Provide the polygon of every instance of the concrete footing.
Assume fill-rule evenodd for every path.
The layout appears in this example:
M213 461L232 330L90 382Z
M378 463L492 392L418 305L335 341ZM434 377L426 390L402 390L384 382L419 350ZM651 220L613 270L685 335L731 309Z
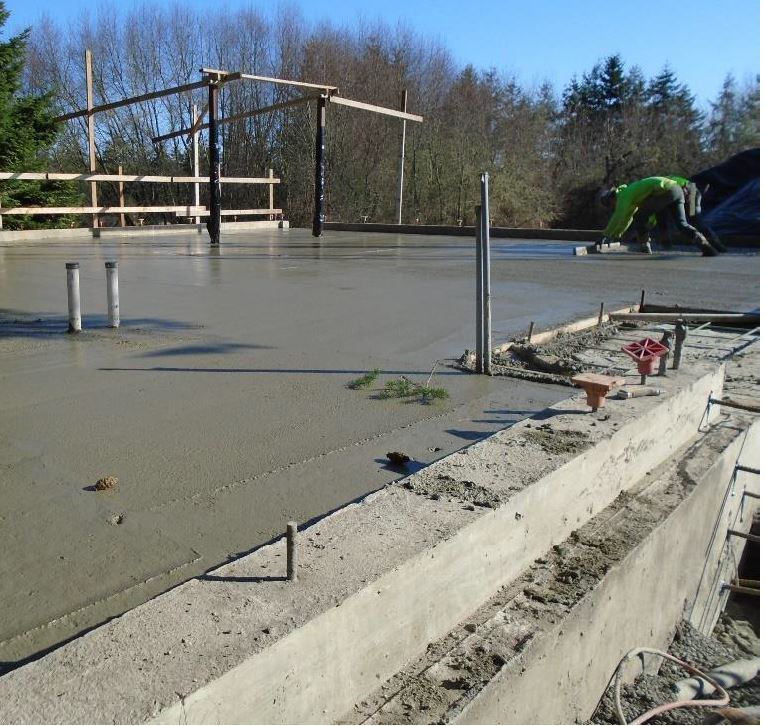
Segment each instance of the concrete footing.
M284 578L285 542L277 542L171 591L0 679L0 721L6 722L327 723L343 718L354 706L557 546L700 436L720 414L708 399L723 392L724 366L703 361L666 379L667 396L608 402L606 409L591 415L580 395L441 461L301 531L297 583ZM586 711L626 645L665 644L679 613L664 605L663 597L680 599L697 580L714 584L707 524L689 537L687 522L706 522L721 500L719 486L737 462L759 468L756 430L745 448L736 437L725 444L722 459L694 474L711 485L698 487L689 520L676 520L648 547L625 559L623 580L597 588L572 611L571 620L526 654L521 691L535 694L526 703L561 702L536 722L570 721ZM478 694L450 720L532 723L526 711L503 694L512 687L498 680L496 686ZM616 616L630 611L638 621L640 609L652 611L622 643ZM597 660L598 670L585 697L571 701ZM549 699L551 661L557 661L555 681L561 689L560 698ZM597 643L607 636L615 640L601 659ZM626 610L623 599L634 600L636 609ZM668 552L676 562L664 572ZM570 658L560 657L563 648L572 649Z

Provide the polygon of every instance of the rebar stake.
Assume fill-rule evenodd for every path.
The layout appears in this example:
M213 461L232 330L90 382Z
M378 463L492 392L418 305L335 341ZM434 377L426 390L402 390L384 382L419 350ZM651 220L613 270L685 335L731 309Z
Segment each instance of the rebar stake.
M672 350L672 346L674 335L672 331L664 331L662 338L660 343L668 348L668 352L660 358L658 376L667 376L667 360Z
M675 370L679 370L682 359L682 354L683 344L688 332L688 328L686 323L682 319L678 319L675 324L675 345L672 368Z
M297 582L296 553L297 523L293 521L287 523L286 537L287 543L287 580L293 582Z

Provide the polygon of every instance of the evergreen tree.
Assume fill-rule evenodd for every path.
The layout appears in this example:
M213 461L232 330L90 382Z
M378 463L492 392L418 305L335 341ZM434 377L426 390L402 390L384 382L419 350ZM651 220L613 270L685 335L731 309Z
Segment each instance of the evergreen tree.
M739 152L751 147L759 146L759 77L756 83L742 93L738 91L733 75L728 74L725 79L715 102L713 102L706 129L706 140L711 162L720 162Z
M24 96L21 91L21 81L30 29L26 29L20 34L0 42L0 170L26 172L43 170L46 164L44 153L51 145L55 139L57 131L52 108L52 93L39 96ZM79 204L79 197L60 183L33 181L0 183L0 206L8 207L27 206L67 206ZM58 218L6 216L3 221L10 229L58 226L67 226L70 220ZM10 15L4 3L0 0L0 35Z

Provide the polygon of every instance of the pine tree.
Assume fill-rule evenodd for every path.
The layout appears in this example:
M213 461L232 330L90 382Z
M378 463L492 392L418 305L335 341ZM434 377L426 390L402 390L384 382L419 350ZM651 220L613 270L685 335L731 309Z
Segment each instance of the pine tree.
M707 145L711 161L720 162L739 152L752 147L759 146L759 79L743 92L739 91L732 75L728 73L715 102L713 102L707 125Z
M39 96L23 95L21 81L30 29L26 29L20 34L0 42L0 171L26 172L43 170L46 164L44 152L50 147L56 138L57 130L52 107L52 93ZM0 206L8 207L25 206L67 206L78 203L79 197L60 183L33 181L5 182L0 185ZM13 229L58 226L68 226L70 219L55 218L7 216L3 219L7 227ZM0 0L0 35L10 15L4 3Z

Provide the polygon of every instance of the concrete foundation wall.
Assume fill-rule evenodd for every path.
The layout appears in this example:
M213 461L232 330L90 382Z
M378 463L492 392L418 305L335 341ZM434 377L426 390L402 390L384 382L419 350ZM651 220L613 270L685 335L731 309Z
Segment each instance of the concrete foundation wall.
M457 534L392 571L275 644L159 714L154 723L177 723L181 718L200 723L312 723L336 720L378 685L479 606L509 580L519 575L534 559L565 538L670 455L695 435L706 415L708 396L722 391L723 367L718 367L689 384L651 410L650 421L639 416L606 439L514 496L509 502L460 530Z
M688 460L685 472L697 484L689 497L576 606L564 623L540 635L518 661L507 665L461 712L455 723L488 723L545 724L581 722L589 719L621 658L632 648L643 646L664 649L671 640L679 620L691 610L698 613L703 602L717 614L724 600L718 579L702 574L711 569L729 580L743 548L743 540L730 542L734 551L727 555L725 543L726 523L734 520L747 529L758 503L744 498L741 488L731 497L729 486L736 462L759 468L759 420L753 420L750 430L743 429L721 454L710 460L709 454ZM718 573L715 566L721 557L727 561L727 567ZM759 481L749 481L749 490L759 492ZM718 527L710 549L710 533Z

